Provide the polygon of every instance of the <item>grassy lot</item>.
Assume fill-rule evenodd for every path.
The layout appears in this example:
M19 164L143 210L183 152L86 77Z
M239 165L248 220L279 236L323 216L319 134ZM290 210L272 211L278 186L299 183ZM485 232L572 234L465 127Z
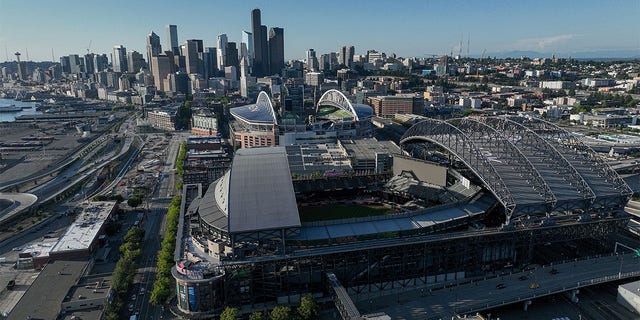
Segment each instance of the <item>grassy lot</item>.
M304 222L352 218L390 214L394 213L392 210L383 206L373 205L361 205L353 204L351 205L331 205L307 207L299 207L300 218Z

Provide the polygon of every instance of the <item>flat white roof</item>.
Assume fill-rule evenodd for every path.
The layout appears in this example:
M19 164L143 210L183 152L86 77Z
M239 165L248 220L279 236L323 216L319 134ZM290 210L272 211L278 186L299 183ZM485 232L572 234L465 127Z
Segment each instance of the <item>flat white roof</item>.
M21 252L21 254L29 253L33 258L45 257L49 255L50 251L52 251L54 247L58 241L58 239L46 239L46 240L29 244Z
M88 249L91 244L98 234L102 226L117 203L113 201L98 201L94 202L90 202L61 238L50 252L58 252L84 250Z

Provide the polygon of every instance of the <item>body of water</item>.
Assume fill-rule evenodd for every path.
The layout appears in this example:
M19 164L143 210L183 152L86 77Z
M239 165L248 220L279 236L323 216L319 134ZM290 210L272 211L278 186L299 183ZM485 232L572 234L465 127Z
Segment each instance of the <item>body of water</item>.
M10 122L14 121L17 116L24 115L41 114L42 112L36 110L36 102L26 102L18 101L11 99L0 99L0 109L12 106L25 108L20 111L10 112L0 112L0 122Z

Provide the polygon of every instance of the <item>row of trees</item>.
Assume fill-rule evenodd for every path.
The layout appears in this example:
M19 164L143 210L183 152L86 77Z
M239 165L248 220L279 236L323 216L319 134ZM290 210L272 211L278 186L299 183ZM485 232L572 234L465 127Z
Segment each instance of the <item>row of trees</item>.
M115 267L112 278L112 288L115 292L113 300L105 307L105 318L108 320L116 320L121 318L119 314L126 300L126 296L133 281L137 268L137 261L141 253L140 247L144 234L144 230L136 227L128 231L124 238L124 242L119 248L121 256Z
M174 166L178 175L182 178L183 172L183 168L184 162L186 158L186 153L187 149L186 142L183 142L181 145L178 157Z
M118 194L114 194L110 195L97 195L93 197L93 201L116 201L119 203L123 201L124 199L122 195Z
M158 270L151 295L149 301L154 304L162 304L168 299L171 293L172 281L171 270L174 265L173 255L175 250L177 230L180 212L181 196L179 195L173 198L169 206L167 216L167 228L162 242L157 264ZM174 166L179 177L175 187L180 191L182 188L183 165L186 158L186 142L183 142L180 147L180 150Z
M158 270L152 293L150 297L150 302L154 304L161 304L165 302L170 295L172 286L171 269L174 264L173 254L175 249L177 229L180 211L181 197L179 194L173 198L169 206L167 217L167 227L161 246L161 250L158 256L158 260L157 264Z
M287 306L276 306L268 315L268 320L289 320L293 319L298 320L309 320L318 319L319 311L319 306L311 294L306 294L301 299L301 304L294 310ZM236 320L239 316L239 312L237 308L228 307L220 314L220 320ZM249 316L249 320L265 320L265 317L262 312L254 312Z

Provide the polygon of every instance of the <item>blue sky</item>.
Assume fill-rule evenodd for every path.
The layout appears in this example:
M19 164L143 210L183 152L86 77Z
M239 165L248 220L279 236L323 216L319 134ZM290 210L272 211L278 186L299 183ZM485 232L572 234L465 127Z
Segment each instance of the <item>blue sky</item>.
M180 43L187 39L203 39L206 46L214 47L217 34L226 33L230 41L241 42L241 30L250 30L250 11L258 6L262 11L262 23L269 28L275 26L285 28L285 55L287 59L304 57L305 50L312 47L319 53L335 51L342 45L354 45L358 54L374 49L403 56L420 56L431 54L457 53L462 38L464 56L467 51L467 37L470 36L469 53L479 55L485 50L490 53L517 50L525 50L555 53L559 55L577 52L611 50L636 50L640 55L640 0L528 1L441 1L437 0L359 1L341 0L305 1L297 0L246 1L234 0L220 1L112 0L108 1L86 0L0 0L0 61L6 61L5 47L11 61L15 51L20 51L24 60L27 50L31 60L51 60L51 48L56 58L72 53L84 54L91 40L91 52L111 53L114 45L121 44L129 49L145 53L145 36L153 30L161 37L162 45L166 49L166 24L177 24Z

